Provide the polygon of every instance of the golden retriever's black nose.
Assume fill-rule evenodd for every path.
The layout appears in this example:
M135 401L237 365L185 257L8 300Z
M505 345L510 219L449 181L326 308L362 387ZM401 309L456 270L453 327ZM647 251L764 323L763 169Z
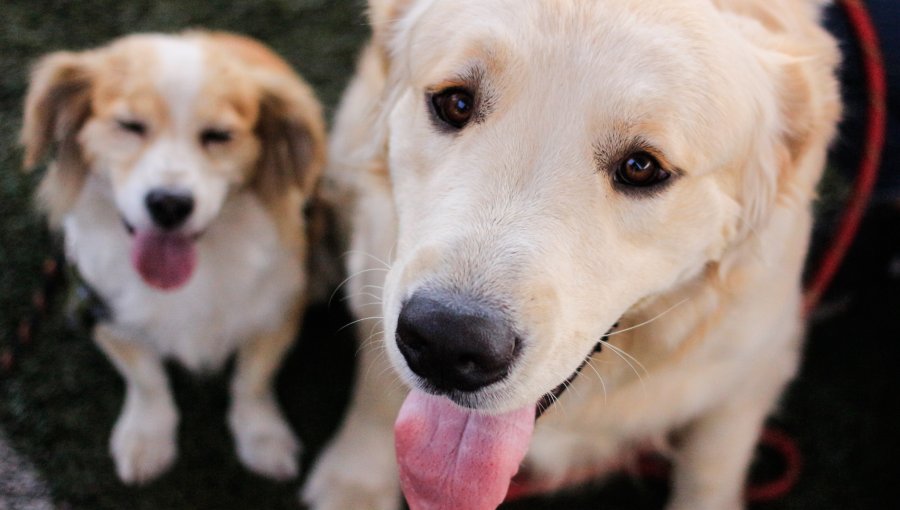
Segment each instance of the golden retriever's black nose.
M437 292L421 292L416 294L403 305L397 325L396 342L411 370L441 390L473 391L496 382L505 377L518 353L519 342L517 336L507 320L500 312L463 295Z
M145 204L155 224L164 229L173 229L178 227L183 224L194 209L194 198L188 193L162 189L153 189L145 196Z

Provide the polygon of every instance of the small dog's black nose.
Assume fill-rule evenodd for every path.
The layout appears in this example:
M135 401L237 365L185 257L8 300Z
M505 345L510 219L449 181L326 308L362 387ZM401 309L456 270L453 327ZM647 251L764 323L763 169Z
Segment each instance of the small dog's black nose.
M443 390L473 391L498 381L506 376L519 351L519 342L515 332L501 313L463 295L437 292L418 292L402 306L398 322L396 338L397 345L412 371L427 380L436 387Z
M163 189L153 189L145 196L145 203L151 217L156 224L164 229L173 229L183 224L194 209L194 198L188 193Z

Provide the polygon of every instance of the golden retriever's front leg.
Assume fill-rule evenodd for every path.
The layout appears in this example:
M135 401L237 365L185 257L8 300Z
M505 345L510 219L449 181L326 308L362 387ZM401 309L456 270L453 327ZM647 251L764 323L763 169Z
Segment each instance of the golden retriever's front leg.
M301 446L280 412L273 388L273 381L284 355L293 342L296 335L300 312L295 310L278 330L260 336L239 350L231 390L232 401L228 416L228 422L235 439L238 456L247 468L259 474L279 480L291 479L298 474L297 457Z
M383 351L380 342L361 346L357 367L357 376L352 403L338 435L317 462L302 493L302 499L315 510L396 510L400 503L399 481L394 452L393 424L407 390L397 379Z
M695 420L682 430L678 437L674 459L673 482L673 493L667 510L740 510L744 508L743 496L748 470L759 436L762 425L781 389L779 384L778 392L759 395L737 395Z
M161 360L156 354L111 325L99 324L94 331L94 340L124 377L126 384L126 395L123 409L114 427L110 442L110 449L115 462L118 476L124 483L144 483L156 477L168 468L176 457L176 432L178 416Z
M361 345L357 363L357 375L352 402L339 433L317 462L301 494L302 500L315 510L397 510L400 504L399 477L395 459L393 424L407 391L390 366L380 341L371 341Z

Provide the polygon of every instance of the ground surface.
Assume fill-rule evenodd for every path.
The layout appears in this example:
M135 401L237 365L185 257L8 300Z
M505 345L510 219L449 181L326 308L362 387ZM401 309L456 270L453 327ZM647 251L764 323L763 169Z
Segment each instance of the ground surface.
M122 400L122 381L82 331L68 329L56 305L31 345L17 346L15 370L0 374L0 509L48 508L28 501L48 495L59 509L295 509L297 482L276 484L249 474L238 465L223 418L227 402L224 374L193 378L174 366L171 371L179 407L183 410L179 461L173 470L150 486L134 490L116 482L106 440ZM171 30L201 26L239 31L262 39L283 55L312 83L331 113L366 31L358 2L318 0L273 0L249 2L114 1L110 0L48 1L5 0L0 7L0 272L0 352L13 346L12 332L19 319L29 312L31 291L38 286L41 260L51 252L52 240L29 206L35 178L18 173L21 153L16 146L28 62L47 51L90 47L130 31ZM782 500L754 507L763 510L900 508L891 467L898 449L896 342L900 339L900 215L895 208L883 207L870 216L863 236L827 305L812 326L805 369L785 398L783 411L773 420L798 439L806 460L797 489ZM333 333L349 320L338 306L311 310L302 341L288 360L279 382L279 392L290 419L307 446L303 463L307 465L338 424L349 388L354 347L348 335ZM534 500L510 505L510 509L659 509L665 496L664 483L622 481L548 500ZM761 462L758 474L776 469Z

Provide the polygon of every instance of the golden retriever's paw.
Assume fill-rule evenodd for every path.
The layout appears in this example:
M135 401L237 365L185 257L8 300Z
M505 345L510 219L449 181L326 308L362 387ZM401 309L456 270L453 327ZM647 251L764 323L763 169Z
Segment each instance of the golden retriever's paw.
M728 503L724 503L719 500L702 500L691 498L679 497L676 495L670 503L666 506L666 510L745 510L745 505L740 501L735 501L733 497Z
M347 509L362 510L396 510L400 508L399 489L392 490L390 494L377 492L369 493L361 491L359 487L335 487L335 490L346 493L332 493L322 494L313 501L308 501L304 491L303 500L313 510L343 510Z
M141 484L151 481L169 468L176 458L177 450L175 438L176 418L173 413L156 413L132 411L126 411L120 417L113 431L110 446L118 476L125 484Z
M318 461L301 493L301 500L314 510L397 510L400 506L400 495L399 482L393 450L393 441L389 439L385 442L367 442L363 444L348 440L339 440L329 447Z
M593 434L593 437L545 428L538 428L535 433L525 462L524 471L528 476L540 481L541 485L552 487L561 486L574 475L581 476L585 473L591 473L600 478L609 469L614 469L616 462L614 458L615 447L600 440L599 434Z
M288 480L296 477L299 471L297 459L301 449L300 444L274 404L259 402L237 404L233 409L228 420L235 438L237 453L242 463L253 472L277 480Z

